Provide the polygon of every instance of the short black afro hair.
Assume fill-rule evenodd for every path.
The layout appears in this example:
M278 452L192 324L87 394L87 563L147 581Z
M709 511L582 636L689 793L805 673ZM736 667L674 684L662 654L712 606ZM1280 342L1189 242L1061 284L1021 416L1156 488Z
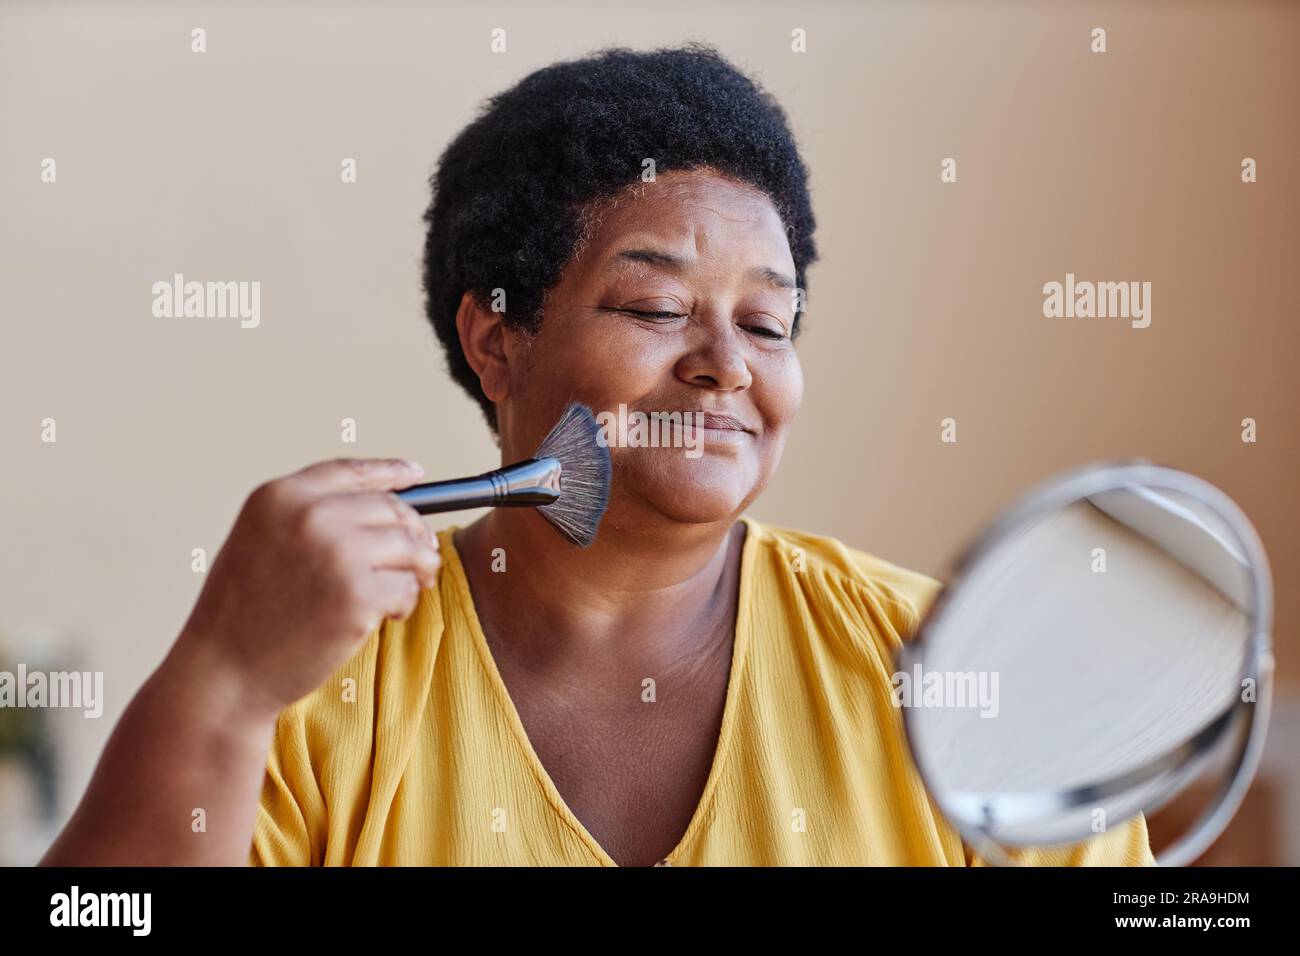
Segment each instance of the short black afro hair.
M806 268L817 258L808 177L783 111L775 100L710 46L693 44L644 52L616 47L540 69L493 98L443 152L431 181L432 200L423 220L428 224L423 266L426 313L446 352L450 374L480 405L495 430L495 408L483 393L461 347L455 319L463 293L470 291L486 309L496 288L505 291L505 324L531 332L540 327L544 297L575 253L589 209L641 180L644 159L653 159L656 172L709 167L766 193L783 220L796 270L796 284L806 292Z

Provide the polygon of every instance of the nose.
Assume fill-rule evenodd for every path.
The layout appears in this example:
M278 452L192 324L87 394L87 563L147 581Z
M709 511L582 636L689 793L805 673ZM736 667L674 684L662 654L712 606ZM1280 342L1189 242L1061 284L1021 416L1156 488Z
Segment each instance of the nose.
M702 387L725 391L742 390L752 385L752 377L738 335L729 322L709 323L700 330L699 337L678 361L676 371L678 378L686 383Z

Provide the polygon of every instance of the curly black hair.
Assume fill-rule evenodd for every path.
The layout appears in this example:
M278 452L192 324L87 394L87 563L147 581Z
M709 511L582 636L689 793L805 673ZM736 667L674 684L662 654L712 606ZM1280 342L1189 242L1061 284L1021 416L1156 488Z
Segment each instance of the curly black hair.
M797 286L807 293L806 270L817 258L808 176L781 106L712 47L694 42L681 47L641 51L615 47L539 69L491 99L442 154L430 183L434 195L423 219L428 225L422 266L426 314L444 348L452 377L480 404L494 432L497 418L461 348L455 319L463 293L470 291L486 309L496 288L505 292L505 324L534 333L540 326L545 295L575 253L592 209L641 180L644 159L653 159L656 173L709 167L765 192L782 219L794 260Z

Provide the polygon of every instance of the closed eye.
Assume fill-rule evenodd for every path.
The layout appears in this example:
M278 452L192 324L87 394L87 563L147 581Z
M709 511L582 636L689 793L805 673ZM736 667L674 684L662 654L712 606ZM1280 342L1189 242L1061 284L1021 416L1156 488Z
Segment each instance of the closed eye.
M684 313L679 313L668 311L636 310L638 309L611 307L601 307L603 311L619 314L631 315L641 319L653 321L667 321L689 317ZM748 325L742 327L760 337L776 341L781 341L789 338L785 333L762 325Z
M620 309L611 309L610 311L633 315L639 317L644 318L664 320L687 317L683 314L664 311L651 311L622 308Z

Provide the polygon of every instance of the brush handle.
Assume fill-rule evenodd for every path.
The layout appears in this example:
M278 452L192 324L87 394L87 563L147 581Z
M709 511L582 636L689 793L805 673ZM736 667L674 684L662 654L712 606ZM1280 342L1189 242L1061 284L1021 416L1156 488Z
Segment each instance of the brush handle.
M482 507L525 506L534 507L555 502L560 496L560 463L554 458L532 459L476 476L418 484L395 493L420 514L441 513Z

